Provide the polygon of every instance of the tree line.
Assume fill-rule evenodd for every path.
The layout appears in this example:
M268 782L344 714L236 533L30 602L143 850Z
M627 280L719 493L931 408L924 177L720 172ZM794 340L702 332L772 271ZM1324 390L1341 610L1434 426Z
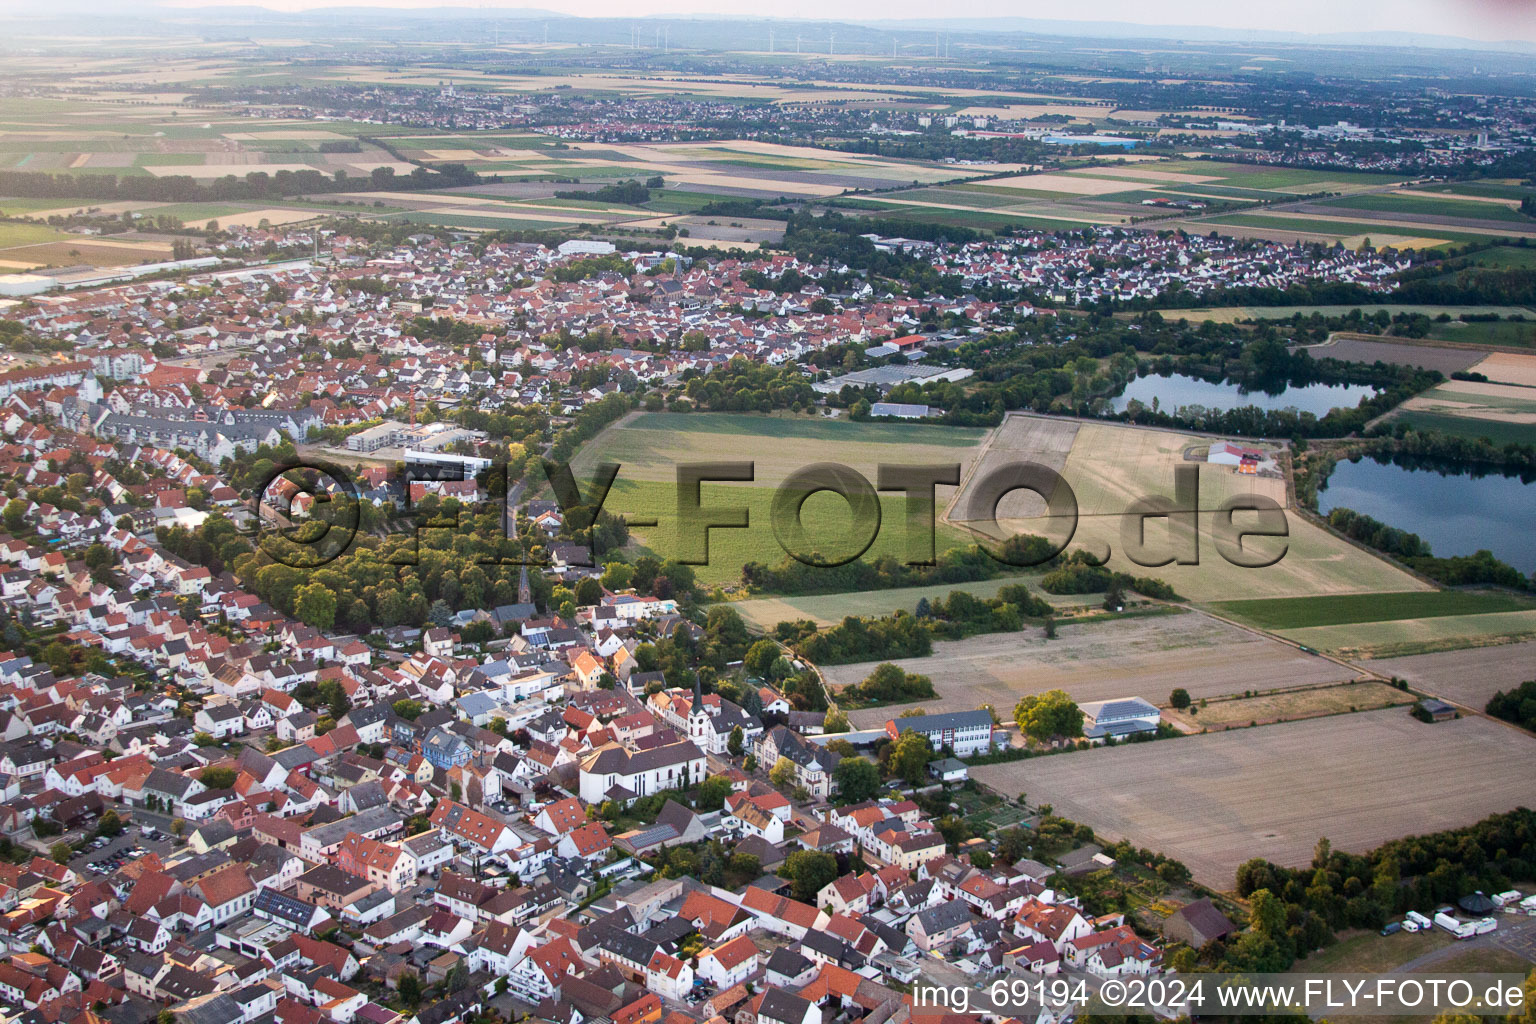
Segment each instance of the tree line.
M1349 928L1379 929L1391 917L1413 909L1424 913L1474 891L1495 892L1505 890L1536 875L1536 812L1525 808L1489 817L1469 827L1391 841L1364 855L1334 850L1326 839L1319 840L1311 865L1292 869L1257 858L1240 865L1236 878L1238 895L1248 899L1252 909L1250 929L1203 955L1225 971L1283 972L1300 956L1333 943L1338 930Z
M19 197L99 200L103 202L129 201L190 202L269 199L308 194L361 191L406 191L458 187L480 183L481 177L461 163L447 163L430 169L418 166L408 175L397 175L391 167L376 168L367 177L353 177L340 170L331 175L318 170L263 172L250 172L242 177L231 174L206 182L188 175L76 175L18 171L0 171L0 193Z

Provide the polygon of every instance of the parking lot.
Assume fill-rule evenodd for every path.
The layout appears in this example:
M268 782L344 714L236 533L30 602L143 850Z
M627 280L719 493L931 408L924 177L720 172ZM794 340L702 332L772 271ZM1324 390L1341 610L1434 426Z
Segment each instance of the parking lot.
M155 840L147 839L138 827L129 826L121 836L108 840L101 838L90 840L82 851L70 860L69 866L78 873L93 872L110 873L119 869L124 863L153 852L164 857L173 849L173 842L167 837Z

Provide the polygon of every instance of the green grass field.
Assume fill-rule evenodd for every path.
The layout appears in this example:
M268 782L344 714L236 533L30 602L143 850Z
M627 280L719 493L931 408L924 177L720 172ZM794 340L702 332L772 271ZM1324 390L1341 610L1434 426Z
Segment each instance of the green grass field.
M1382 973L1422 955L1449 945L1455 940L1443 930L1437 929L1430 932L1409 933L1404 932L1382 937L1377 931L1366 931L1343 937L1336 943L1295 962L1290 970L1295 973Z
M1325 205L1342 209L1428 215L1457 218L1467 218L1486 221L1509 221L1529 225L1536 223L1513 209L1503 205L1450 198L1420 198L1390 194L1375 194L1349 197L1327 201Z
M766 629L781 621L808 618L823 625L833 625L847 615L888 616L900 610L914 611L920 599L946 598L954 590L983 598L995 597L1001 587L1038 578L1040 574L1005 576L987 580L822 595L790 596L778 598L756 598L735 602L731 605L750 624ZM1031 587L1036 594L1059 608L1095 605L1101 603L1097 595L1050 595Z
M1536 248L1525 246L1498 246L1474 254L1467 258L1471 265L1499 269L1527 269L1536 268Z
M1519 444L1536 444L1536 425L1506 422L1420 410L1402 410L1392 414L1388 422L1394 424L1400 421L1408 424L1418 432L1436 431L1452 436L1474 440L1485 437L1496 445Z
M1159 162L1153 170L1201 175L1217 178L1224 185L1259 190L1307 191L1307 186L1317 184L1322 191L1325 183L1334 182L1363 186L1389 184L1402 178L1389 174L1279 167L1202 160Z
M0 249L82 237L68 234L40 224L9 222L0 222Z
M644 204L645 209L660 213L686 213L693 212L710 203L723 202L742 201L740 198L717 193L677 191L673 190L653 191L651 200Z
M1356 236L1412 235L1442 239L1453 242L1486 241L1489 236L1472 234L1430 223L1405 227L1387 223L1346 222L1314 218L1267 216L1261 213L1224 215L1205 222L1230 227L1246 227L1322 235L1338 239Z
M986 434L986 430L926 424L861 423L838 419L727 413L641 413L620 428L625 431L651 430L693 434L724 434L762 438L830 442L837 444L926 445L966 448L976 444ZM708 449L699 449L700 458L709 458Z
M755 475L752 484L705 483L701 489L704 506L747 506L750 524L747 529L713 530L710 535L710 565L697 567L699 580L711 584L739 583L742 564L753 560L776 566L786 557L774 536L770 520L774 488L791 473L818 462L839 462L874 480L880 463L966 462L985 431L926 424L857 423L805 416L708 413L641 413L610 427L583 445L572 462L579 480L590 480L596 462L615 462L621 466L606 508L633 518L656 518L659 526L635 529L636 540L665 558L678 552L676 477L678 464L708 461L752 461ZM828 555L841 550L852 526L847 502L832 493L819 493L804 504L803 521L812 540ZM864 557L905 556L905 499L889 491L881 496L882 521L877 538ZM935 538L940 551L970 543L967 535L938 523Z
M1509 320L1466 322L1454 320L1448 323L1435 323L1430 329L1428 337L1433 339L1478 344L1518 347L1536 347L1536 318L1529 320L1519 321Z
M1267 630L1283 630L1407 619L1419 619L1528 610L1536 606L1530 599L1486 591L1417 591L1396 593L1334 595L1221 602L1210 606L1216 612Z
M1364 315L1382 311L1394 316L1400 313L1420 313L1431 318L1446 314L1453 318L1465 314L1492 314L1504 317L1512 315L1536 316L1536 312L1524 306L1446 306L1426 304L1387 303L1376 305L1331 304L1263 307L1259 306L1207 307L1198 309L1169 311L1168 319L1183 318L1195 323L1208 319L1221 323L1270 320L1288 320L1295 316L1309 317L1318 314L1326 317L1343 316L1358 308ZM1383 340L1411 343L1411 339L1382 338ZM1441 329L1456 330L1445 325L1435 325Z
M705 483L701 503L706 508L747 507L749 523L746 528L709 530L708 564L694 567L700 584L740 585L742 567L751 560L775 567L787 557L771 526L771 509L775 491L768 487L750 487ZM629 518L655 518L659 526L631 529L637 545L661 559L674 558L679 549L677 488L674 484L657 481L625 479L622 470L609 495L604 509ZM813 495L803 506L801 520L818 553L846 552L846 541L852 531L852 517L847 503L832 493ZM862 557L867 561L886 556L899 559L905 556L904 499L898 495L881 495L881 527L872 545ZM940 553L972 543L968 535L941 523L935 526L935 549Z
M87 200L35 198L2 198L0 202L0 216L12 217L17 216L25 217L37 212L58 209L87 208L95 201Z

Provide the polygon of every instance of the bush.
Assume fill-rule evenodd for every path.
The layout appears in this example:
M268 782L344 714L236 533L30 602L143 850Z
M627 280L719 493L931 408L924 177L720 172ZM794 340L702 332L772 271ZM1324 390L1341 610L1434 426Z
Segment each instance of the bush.
M1486 712L1494 717L1520 725L1527 729L1536 730L1536 679L1523 683L1518 687L1508 692L1498 691L1486 706Z

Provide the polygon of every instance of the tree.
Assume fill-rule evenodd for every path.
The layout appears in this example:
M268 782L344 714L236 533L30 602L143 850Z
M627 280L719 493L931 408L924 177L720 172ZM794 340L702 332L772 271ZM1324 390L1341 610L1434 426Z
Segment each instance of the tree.
M95 831L97 836L112 838L119 836L123 833L124 827L119 816L115 810L109 809L101 817Z
M421 715L424 709L420 703L408 698L402 698L392 704L392 709L396 715L409 721L413 721Z
M1251 909L1250 926L1253 932L1265 938L1275 939L1285 934L1287 911L1284 902L1267 889L1259 889L1251 894L1249 900Z
M336 594L323 584L317 582L299 587L295 592L295 615L306 624L318 630L329 630L334 626L337 606Z
M74 854L73 848L67 842L59 841L50 847L50 854L51 858L54 862L62 865L67 864Z
M740 725L734 727L729 735L727 743L728 753L734 757L742 755L744 748L744 733Z
M789 785L795 777L795 765L786 757L780 756L770 771L769 777L774 786L783 787Z
M101 543L97 542L90 545L86 550L84 557L85 564L89 569L96 570L111 567L114 563L114 557L111 549Z
M1056 688L1041 694L1026 696L1017 703L1014 713L1015 721L1026 736L1040 742L1047 742L1057 738L1074 738L1082 735L1083 713L1067 693Z
M833 779L843 800L849 803L857 803L871 799L880 791L881 777L878 767L865 758L855 756L843 758L833 770Z
M732 790L732 784L729 779L721 775L707 777L699 786L696 799L696 807L701 811L712 811L720 809Z
M781 655L781 648L771 640L759 640L748 649L744 659L744 664L748 671L759 677L765 677L773 664Z
M170 824L170 829L173 835L179 839L184 833L186 829L186 823L184 819L180 817L174 817Z
M402 1000L409 1006L415 1006L420 1002L422 994L420 980L414 972L405 972L400 977L397 984L399 994Z
M592 577L583 577L576 585L574 592L576 603L581 606L597 605L601 600L603 595L603 586L598 580Z
M800 850L788 855L780 874L792 882L794 898L814 904L821 890L838 877L837 859L832 853L810 850Z
M990 869L993 865L993 858L991 853L982 849L978 849L970 854L969 858L973 867L983 870Z
M901 778L910 785L917 785L924 780L927 766L933 755L931 744L926 735L910 729L900 735L890 749L888 767L890 773Z
M222 765L216 765L205 768L198 776L199 781L209 789L227 789L234 786L237 776L237 772L233 767Z
M1028 856L1030 849L1030 842L1028 834L1022 828L1013 828L1002 831L997 838L997 855L999 859L1011 864Z
M608 590L615 592L627 589L631 582L634 572L633 568L624 562L611 562L606 564L601 580L601 585Z
M6 504L3 514L4 525L7 531L12 534L20 533L25 527L25 514L28 507L27 503L18 498L13 498Z
M847 716L839 710L831 709L824 715L823 732L829 734L839 734L849 732L851 727Z
M1176 709L1181 709L1188 708L1191 704L1191 699L1189 693L1185 688L1175 688L1170 695L1169 701L1171 706Z

